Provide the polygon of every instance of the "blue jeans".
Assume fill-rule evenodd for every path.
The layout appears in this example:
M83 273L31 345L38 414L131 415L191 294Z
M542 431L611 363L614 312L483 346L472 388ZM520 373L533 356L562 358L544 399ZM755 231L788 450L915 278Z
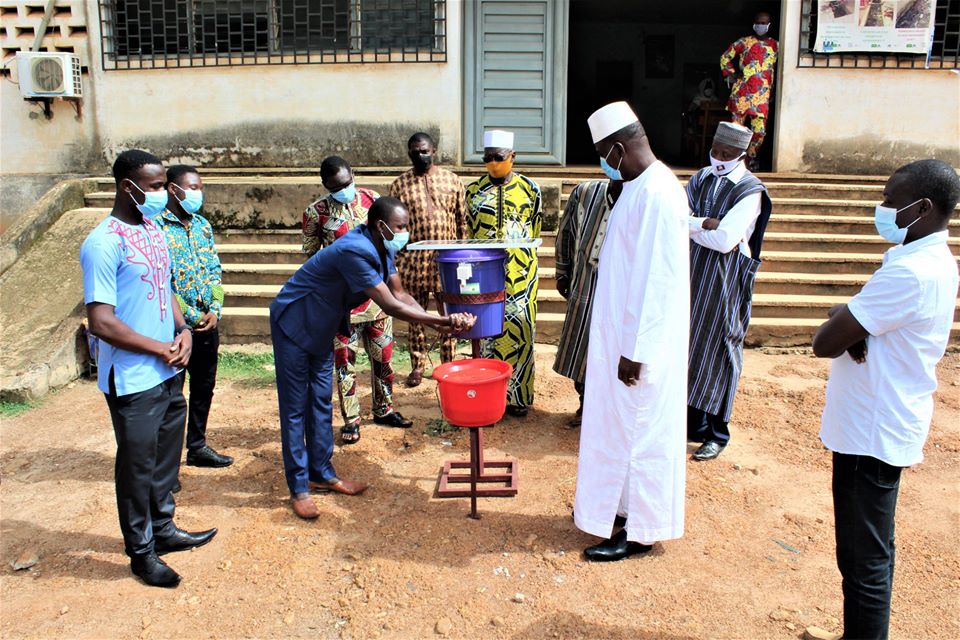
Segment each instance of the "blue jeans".
M833 491L838 568L842 576L842 588L844 599L844 640L887 640L895 556L894 521L901 469L872 457L833 453Z
M332 338L328 341L332 349L321 355L310 354L289 339L280 327L271 322L271 328L281 429L282 453L286 479L291 494L306 493L309 489L308 482L328 481L337 477L332 464L334 445L332 426L332 371L333 365Z

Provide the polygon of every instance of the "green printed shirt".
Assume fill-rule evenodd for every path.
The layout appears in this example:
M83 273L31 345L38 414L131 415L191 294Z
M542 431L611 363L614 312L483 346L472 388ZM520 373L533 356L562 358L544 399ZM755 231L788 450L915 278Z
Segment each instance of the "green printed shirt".
M195 327L207 312L213 312L220 318L224 299L220 260L214 245L214 235L211 224L202 215L194 214L186 225L171 211L167 210L153 220L164 230L172 266L174 291L186 321L190 326Z

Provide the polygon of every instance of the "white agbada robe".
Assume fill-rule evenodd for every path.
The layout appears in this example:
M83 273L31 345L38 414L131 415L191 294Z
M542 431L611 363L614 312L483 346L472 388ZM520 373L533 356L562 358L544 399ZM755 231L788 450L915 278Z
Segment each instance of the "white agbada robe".
M599 273L592 314L575 504L575 523L582 531L605 538L611 537L615 515L627 515L627 540L646 543L682 537L684 523L687 373L690 289L689 278L688 200L679 181L665 164L658 162L626 184L610 215L607 235L599 258ZM617 377L620 356L642 364L639 382L628 388Z

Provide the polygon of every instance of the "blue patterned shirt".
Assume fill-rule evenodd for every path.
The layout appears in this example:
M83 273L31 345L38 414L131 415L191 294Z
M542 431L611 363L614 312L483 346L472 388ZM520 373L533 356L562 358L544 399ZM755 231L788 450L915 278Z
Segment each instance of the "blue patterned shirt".
M224 298L222 284L220 260L214 245L214 233L209 221L199 214L193 214L186 226L173 212L167 210L154 219L164 231L172 263L173 279L173 289L187 323L195 327L207 312L214 312L220 319Z

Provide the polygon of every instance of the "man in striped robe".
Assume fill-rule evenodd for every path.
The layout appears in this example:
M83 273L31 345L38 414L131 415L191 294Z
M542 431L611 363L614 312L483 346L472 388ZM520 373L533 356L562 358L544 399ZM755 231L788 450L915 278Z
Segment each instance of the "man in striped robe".
M688 375L688 440L703 443L693 454L694 460L712 460L720 454L730 440L728 425L742 365L743 345L749 321L754 280L759 266L762 239L771 210L771 202L763 183L747 169L744 160L753 132L741 125L724 122L718 127L710 153L710 165L692 176L686 187L689 202L691 301L690 339Z
M558 227L556 242L556 289L567 301L567 308L554 365L554 371L572 380L580 400L579 410L569 424L571 428L579 428L582 418L587 350L593 297L597 282L599 256L611 210L622 190L623 181L591 180L577 185L571 193Z

